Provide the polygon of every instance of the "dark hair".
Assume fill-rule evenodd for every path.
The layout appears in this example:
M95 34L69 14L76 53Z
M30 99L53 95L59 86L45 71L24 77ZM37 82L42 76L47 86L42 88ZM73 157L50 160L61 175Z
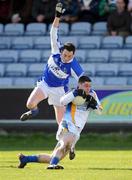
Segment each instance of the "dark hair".
M63 49L64 50L65 49L69 51L73 51L73 55L75 53L75 49L76 49L74 45L72 43L68 42L64 44Z
M80 83L88 82L92 82L90 78L87 76L84 75L80 77L78 81Z

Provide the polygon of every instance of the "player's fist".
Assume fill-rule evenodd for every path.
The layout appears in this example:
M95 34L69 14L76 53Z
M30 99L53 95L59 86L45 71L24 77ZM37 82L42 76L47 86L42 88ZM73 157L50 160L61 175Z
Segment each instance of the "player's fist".
M55 11L56 17L61 17L61 15L65 12L65 8L64 8L62 3L58 3L57 2Z
M88 108L97 109L97 102L93 96L89 95L87 95L86 102L88 103L87 106L87 110Z
M76 98L76 96L80 96L84 98L85 99L86 98L86 94L84 90L80 89L75 89L73 92L73 94Z

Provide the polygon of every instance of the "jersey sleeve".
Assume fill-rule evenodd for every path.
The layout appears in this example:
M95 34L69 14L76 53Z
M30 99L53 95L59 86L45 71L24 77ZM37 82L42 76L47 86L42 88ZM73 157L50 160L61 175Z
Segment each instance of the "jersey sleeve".
M76 59L74 59L74 62L73 60L71 70L71 74L78 82L79 77L81 77L84 73L84 72L82 68Z
M102 113L103 108L100 101L99 100L99 99L95 91L93 89L93 96L97 102L97 109L94 110L96 114L101 115Z
M58 31L58 28L57 28L53 26L52 25L50 32L51 47L51 53L54 54L60 54L61 43L58 41L58 33L57 35Z
M66 105L71 102L73 102L71 101L75 98L72 91L71 91L69 92L68 92L61 97L60 102L62 105Z
M98 106L102 105L101 104L98 97L96 92L93 90L92 89L93 95L93 96L97 102Z

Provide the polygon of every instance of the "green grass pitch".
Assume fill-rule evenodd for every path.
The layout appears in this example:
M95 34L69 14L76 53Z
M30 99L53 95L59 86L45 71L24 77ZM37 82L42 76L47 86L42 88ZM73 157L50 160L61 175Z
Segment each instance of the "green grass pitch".
M0 136L0 180L131 180L132 178L132 134L108 134L104 135L100 134L94 134L82 135L82 136L76 147L76 156L75 160L70 161L67 156L61 163L65 169L63 170L46 170L47 164L30 163L23 169L17 169L18 161L17 155L21 152L28 155L35 154L51 152L56 142L55 139L55 135L45 135L41 134L33 135L25 135L11 134L13 135Z

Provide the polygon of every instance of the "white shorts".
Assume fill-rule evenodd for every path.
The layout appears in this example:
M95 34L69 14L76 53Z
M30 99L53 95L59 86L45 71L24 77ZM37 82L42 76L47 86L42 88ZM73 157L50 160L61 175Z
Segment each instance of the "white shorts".
M81 131L79 127L75 126L76 125L71 122L66 122L64 119L60 124L58 130L56 134L56 138L58 141L61 140L62 137L65 133L70 132L74 134L76 138L75 139L76 143L78 141L80 137L80 133Z
M49 87L46 83L46 82L42 80L43 81L37 82L37 87L39 87L43 92L45 96L45 98L48 98L48 101L49 105L63 106L60 104L60 99L65 93L64 88L63 86L59 87Z

